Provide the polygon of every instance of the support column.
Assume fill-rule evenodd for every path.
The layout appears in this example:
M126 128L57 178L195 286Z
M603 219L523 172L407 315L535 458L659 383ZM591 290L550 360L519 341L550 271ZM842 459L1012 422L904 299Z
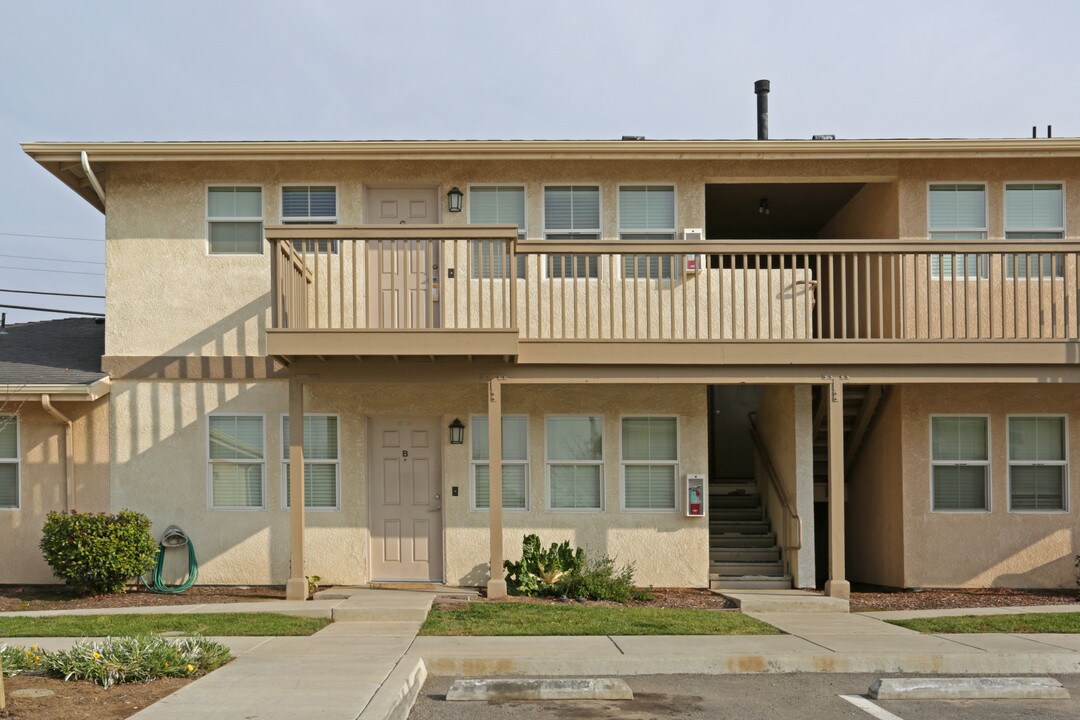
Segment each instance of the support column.
M304 414L303 383L290 377L289 390L290 457L289 462L290 484L290 575L286 587L286 600L306 600L308 593L308 587L305 575L304 541L305 527L305 512L304 441Z
M502 435L501 382L497 380L489 381L488 416L489 481L489 531L490 553L490 574L487 586L488 599L505 597L507 593L506 583L504 578L502 478Z
M824 391L829 393L828 412L828 518L829 540L829 578L825 585L825 594L847 600L850 594L850 583L846 580L845 563L845 514L843 380L839 378L827 378L831 381Z

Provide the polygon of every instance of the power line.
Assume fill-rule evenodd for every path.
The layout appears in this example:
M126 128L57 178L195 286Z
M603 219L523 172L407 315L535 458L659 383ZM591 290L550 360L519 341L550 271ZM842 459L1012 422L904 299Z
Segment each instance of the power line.
M69 274L90 275L104 277L104 273L97 273L78 271L73 271L57 270L36 268L14 267L0 267L0 270L17 270L39 272L43 272Z
M54 296L75 297L86 298L105 299L104 295L77 294L71 293L50 292L38 291L31 291L11 289L4 289L0 288L0 292L9 293L41 295Z
M21 306L4 304L0 304L0 308L17 309L21 310L65 314L73 314L97 317L105 317L104 313L100 313L72 310L66 310L43 308L28 306Z
M11 258L56 262L86 264L104 265L106 263L99 261L69 260L54 258L47 258L35 256L14 255L6 254L0 254L0 257Z
M104 242L104 238L95 238L64 236L58 236L35 234L4 232L0 232L0 236L19 237L66 240L86 241L99 242Z

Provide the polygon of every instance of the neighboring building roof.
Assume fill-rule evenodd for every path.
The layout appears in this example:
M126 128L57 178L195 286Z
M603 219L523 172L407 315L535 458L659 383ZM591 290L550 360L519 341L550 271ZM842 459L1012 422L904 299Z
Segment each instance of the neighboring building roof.
M0 336L0 394L24 392L32 386L45 385L89 385L108 377L101 369L101 360L104 353L104 323L94 318L66 318L54 320L8 325Z

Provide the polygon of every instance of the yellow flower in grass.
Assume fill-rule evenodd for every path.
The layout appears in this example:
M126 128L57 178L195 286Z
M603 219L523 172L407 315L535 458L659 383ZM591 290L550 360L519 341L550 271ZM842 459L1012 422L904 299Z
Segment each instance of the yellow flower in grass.
M193 672L195 668L192 664L188 664L186 667L187 672L189 673Z
M94 651L92 655L94 659L100 659L101 657L100 653L99 653L96 651Z
M35 652L38 648L38 645L36 644L32 644L30 647L31 650L35 650Z
M169 667L169 662L167 661L164 662L164 667Z
M39 655L37 656L35 656L34 661L36 662L40 662L41 660L41 656Z

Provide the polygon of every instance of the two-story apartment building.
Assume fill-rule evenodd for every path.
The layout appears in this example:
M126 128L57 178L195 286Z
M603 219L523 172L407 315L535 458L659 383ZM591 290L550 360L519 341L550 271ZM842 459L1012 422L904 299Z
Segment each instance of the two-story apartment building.
M1080 140L629 141L26 143L25 152L106 215L106 315L103 369L110 376L108 506L148 512L157 527L178 523L196 540L205 584L287 583L290 597L306 594L305 574L338 584L422 579L505 591L498 568L530 531L634 563L640 583L661 586L816 586L845 597L850 579L893 586L1072 586L1079 528L1070 451L1080 432ZM19 497L0 521L18 523Z

